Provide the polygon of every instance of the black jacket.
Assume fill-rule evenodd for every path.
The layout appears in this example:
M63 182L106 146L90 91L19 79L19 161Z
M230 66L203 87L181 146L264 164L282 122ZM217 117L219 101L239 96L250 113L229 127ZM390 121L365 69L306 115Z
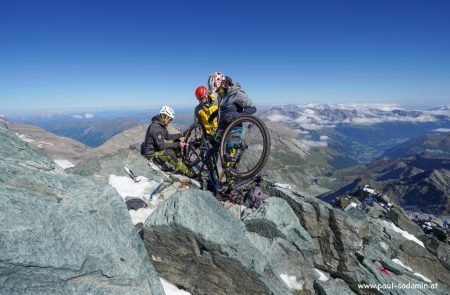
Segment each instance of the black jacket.
M143 146L143 155L147 158L151 156L154 152L172 148L180 148L180 142L167 143L166 140L173 140L178 139L183 136L183 133L169 134L164 124L161 120L160 115L152 117L152 122L148 128L146 133L145 140Z

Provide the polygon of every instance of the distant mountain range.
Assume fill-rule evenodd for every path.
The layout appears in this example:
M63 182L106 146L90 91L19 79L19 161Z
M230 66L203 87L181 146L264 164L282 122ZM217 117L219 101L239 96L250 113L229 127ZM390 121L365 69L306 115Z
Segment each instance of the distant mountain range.
M44 129L57 135L74 139L90 147L99 147L112 137L126 130L143 124L148 126L153 116L159 114L159 109L146 109L144 110L125 110L107 111L85 112L49 112L38 114L27 115L19 114L8 116L8 120L13 123L20 124L35 125ZM186 108L181 108L176 113L176 118L175 123L178 129L183 130L193 123L193 110Z
M439 153L443 154L450 155L450 130L441 130L437 129L436 132L412 139L398 145L385 151L383 155L393 159L406 156L411 155L417 154L425 152L434 153Z
M339 171L337 177L342 181L346 179L345 184L336 190L325 194L320 197L327 201L350 194L358 188L368 184L375 188L406 209L413 211L420 211L435 214L450 214L450 154L445 151L450 151L449 133L436 133L403 143L387 152L393 158L381 157L366 165L353 167Z
M287 105L268 108L261 112L260 116L266 122L272 137L272 152L264 171L268 178L276 181L289 183L298 191L312 195L320 195L333 197L344 194L357 185L370 184L405 206L418 206L425 211L434 212L447 212L446 202L449 192L445 183L449 183L447 160L450 150L449 142L450 132L449 108L445 106L425 111L406 111L383 105L342 106L316 105ZM143 141L150 116L146 112L132 118L128 117L113 118L84 114L72 119L58 117L40 121L54 124L52 128L58 128L78 134L84 134L84 139L97 137L98 143L103 143L93 148L71 139L54 135L36 126L8 123L9 127L20 137L33 147L50 155L55 159L65 159L77 164L87 159L94 158L117 151ZM181 131L192 121L192 114L187 111L176 116L178 120L187 124L175 126ZM442 196L432 201L428 196L432 193L436 196ZM437 200L445 200L444 205L440 204ZM385 158L376 159L384 154ZM360 163L369 164L356 166Z
M272 107L261 114L262 118L268 121L281 123L303 135L303 140L312 143L322 141L322 145L327 145L337 151L360 162L367 163L380 156L388 149L408 140L422 136L436 130L450 130L450 111L446 105L426 111L409 111L400 109L393 105L372 105L367 104L357 105L335 105L309 104L307 105L285 105Z

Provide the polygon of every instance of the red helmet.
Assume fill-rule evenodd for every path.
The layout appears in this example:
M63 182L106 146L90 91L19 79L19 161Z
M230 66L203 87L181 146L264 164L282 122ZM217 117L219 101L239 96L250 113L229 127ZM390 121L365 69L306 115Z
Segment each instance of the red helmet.
M207 97L208 95L208 91L206 87L204 86L200 86L196 89L195 94L196 98L199 100L201 100Z

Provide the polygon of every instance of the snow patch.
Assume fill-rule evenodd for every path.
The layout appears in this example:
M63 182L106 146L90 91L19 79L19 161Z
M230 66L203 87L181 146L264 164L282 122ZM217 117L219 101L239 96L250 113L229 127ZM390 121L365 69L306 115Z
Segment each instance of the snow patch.
M192 294L188 292L180 289L173 284L169 282L163 278L160 278L161 283L163 287L164 291L166 295L185 295Z
M315 268L314 269L314 270L319 276L318 280L323 281L327 281L331 278L329 276L320 270Z
M29 135L23 134L15 133L16 135L17 136L22 140L26 142L33 142L36 141L28 136Z
M355 208L359 205L354 202L351 202L350 204L345 207L344 211L346 211L350 209Z
M389 250L389 246L384 242L382 241L381 240L380 245L384 251L388 251Z
M75 165L71 162L69 160L61 159L55 159L54 162L59 166L64 169L75 167Z
M393 262L412 272L412 269L411 268L407 266L398 259L396 258L391 260L393 261Z
M117 176L113 174L109 178L109 184L114 187L119 194L125 201L126 196L139 197L144 199L148 199L150 194L157 186L157 182L138 175L137 179L141 181L137 182L133 181L130 177L126 176Z
M419 273L414 272L413 274L418 277L422 279L426 282L431 283L432 281L421 274Z
M421 274L413 271L410 267L407 266L402 262L398 259L394 258L396 259L392 259L393 262L414 273L413 274L416 276L420 278L426 282L431 283L432 281Z
M126 176L117 176L113 174L109 176L109 183L119 194L124 200L128 196L137 197L142 199L148 204L148 208L141 208L137 210L128 210L133 224L136 224L142 222L143 224L148 217L155 210L157 205L161 201L159 198L155 198L150 202L148 201L151 193L155 190L158 185L159 184L155 181L142 176L138 176L137 179L141 181L137 182L133 181L130 177Z
M370 187L369 185L365 185L363 189L363 191L365 191L371 194L375 194L376 193L374 189L370 188Z
M384 220L382 220L386 227L388 227L396 232L401 234L403 237L416 243L425 248L424 243L418 239L418 238L411 234L401 229L391 222L388 222Z
M286 274L281 274L280 276L281 278L286 284L290 289L298 290L302 290L303 288L304 282L298 282L296 277L294 276L290 276Z

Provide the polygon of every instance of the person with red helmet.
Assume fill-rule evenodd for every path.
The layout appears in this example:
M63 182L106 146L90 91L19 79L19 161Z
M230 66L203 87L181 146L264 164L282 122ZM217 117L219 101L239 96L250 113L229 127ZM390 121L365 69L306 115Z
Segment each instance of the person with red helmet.
M212 92L211 95L205 86L198 86L195 92L195 95L199 102L194 112L195 116L195 120L200 123L203 127L207 135L214 136L216 129L217 131L218 125L217 117L218 111L218 106L214 104L215 95Z

